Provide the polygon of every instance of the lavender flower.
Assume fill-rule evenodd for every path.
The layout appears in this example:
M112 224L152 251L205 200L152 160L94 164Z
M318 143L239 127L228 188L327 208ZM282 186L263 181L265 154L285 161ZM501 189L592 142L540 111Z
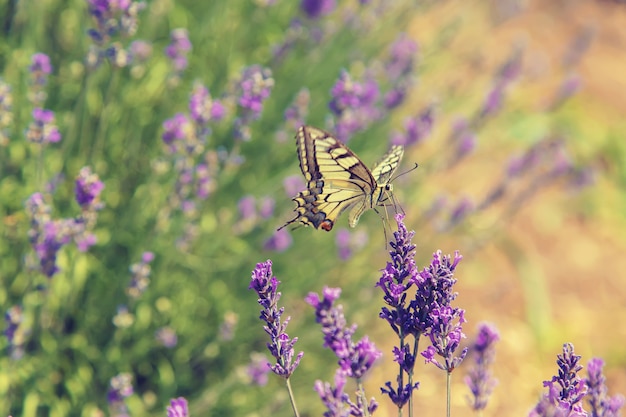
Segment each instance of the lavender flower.
M7 337L9 351L12 359L16 360L22 357L24 352L23 347L25 341L26 332L23 328L22 323L24 318L22 306L14 305L7 310L5 314L6 327L3 334Z
M113 64L118 67L122 67L130 62L129 54L117 39L132 37L136 33L138 26L138 13L147 5L143 2L127 0L88 0L88 10L95 23L95 27L87 32L94 43L87 54L87 63L90 68L97 68L104 59L108 59Z
M351 416L351 412L350 412L354 405L350 399L348 394L343 391L347 380L345 374L341 369L337 369L335 375L334 386L327 382L322 382L321 380L317 380L314 385L314 389L319 395L327 410L323 415L326 417L347 417Z
M491 325L482 322L479 326L478 334L475 341L470 347L469 351L474 363L474 367L470 369L465 379L465 382L471 390L473 398L468 400L472 409L476 411L484 409L496 383L496 379L493 379L489 368L492 364L494 360L495 354L494 344L499 340L499 335L496 329Z
M170 44L166 47L165 52L166 54L172 61L175 77L180 77L183 71L187 68L188 64L187 56L192 47L187 29L183 28L176 28L170 34Z
M507 60L500 67L495 75L492 89L487 94L480 111L476 119L478 122L496 114L502 107L506 90L521 73L522 63L522 52L519 48L514 50Z
M109 405L110 415L118 417L128 416L128 409L125 404L124 400L132 395L134 391L132 384L132 375L128 373L121 373L111 379L110 386L107 396L107 401Z
M13 99L10 85L4 82L0 76L0 147L8 146L9 140L9 129L13 122L12 103Z
M253 271L251 282L249 288L255 290L259 297L258 302L262 307L260 318L267 324L264 327L265 332L269 335L271 340L267 345L268 349L277 362L271 366L271 370L277 375L287 379L289 378L298 366L304 353L300 351L294 361L294 346L298 338L289 339L286 330L290 317L281 322L284 311L284 307L278 308L278 302L282 294L276 290L280 282L272 274L272 262L269 260L263 263L258 263Z
M167 417L189 417L190 415L188 409L188 405L187 401L184 397L180 397L175 399L171 399L170 404L167 408Z
M364 82L358 82L352 79L348 72L342 71L339 78L331 90L332 99L329 105L330 110L336 117L335 125L334 129L338 139L346 141L356 133L364 129L372 122L380 117L381 113L377 106L379 91L378 83L371 78L367 78Z
M271 371L270 366L265 355L258 353L251 353L251 361L247 367L247 373L250 378L251 382L256 385L263 386L267 385L268 379L268 373Z
M29 68L30 76L30 82L28 94L28 97L31 103L36 107L41 107L46 100L47 94L45 90L48 82L48 78L52 71L52 67L50 62L50 58L45 54L41 53L35 53L31 59L31 64Z
M286 193L288 197L291 197L298 194L299 191L305 188L305 184L303 178L302 180L302 175L294 175L286 177L283 181L283 186Z
M92 173L91 168L86 166L81 169L76 179L76 183L75 190L76 200L83 210L96 210L100 207L98 200L100 194L104 188L104 183L100 181L97 174Z
M170 349L176 346L178 341L176 333L174 329L168 326L164 327L160 327L155 333L155 337L158 342L165 347Z
M460 223L474 211L474 203L469 197L465 196L460 199L455 206L451 209L450 218L447 227L450 228L455 226Z
M341 292L341 288L331 288L324 286L321 298L317 293L310 293L304 300L316 310L316 322L322 326L322 332L324 336L324 346L332 350L338 360L339 369L336 374L336 388L332 389L329 385L324 386L321 382L316 382L316 389L331 414L333 409L340 409L347 405L352 407L348 396L340 395L346 380L342 378L348 377L356 379L358 384L372 367L375 361L383 355L366 336L355 343L351 339L356 329L356 324L347 328L342 306L335 306L334 302L338 299ZM363 415L366 406L370 414L379 406L372 398L368 404L361 389L361 393L357 398L356 411L351 415Z
M235 121L235 137L241 140L246 141L250 140L249 124L253 121L259 118L263 108L263 104L270 94L274 85L274 81L271 70L257 65L253 65L246 68L242 71L241 79L238 85L238 103L243 113Z
M284 228L274 232L272 236L264 242L264 249L269 251L282 252L289 248L293 242L293 240L288 230Z
M582 409L582 400L586 393L587 389L585 382L577 374L583 367L579 364L580 356L574 354L574 346L570 343L563 344L563 354L557 355L557 364L559 368L558 376L554 376L550 381L544 381L543 385L548 388L548 393L544 395L535 407L529 414L529 417L543 417L554 416L577 417L586 417L587 413Z
M431 311L432 326L428 333L432 345L422 352L422 356L426 359L425 363L432 363L440 369L449 373L459 366L466 356L468 349L467 347L462 350L459 356L454 356L455 351L459 346L461 339L466 337L462 331L462 324L466 322L464 315L464 310L447 306L436 308ZM435 359L436 355L442 357L445 362L442 363ZM458 320L458 324L453 323Z
M225 114L225 108L221 102L212 98L207 88L203 85L199 83L195 83L189 102L189 109L191 118L199 127L205 127L209 122L221 120Z
M415 116L411 118L407 118L404 123L405 129L405 133L395 132L392 134L390 142L394 145L399 145L408 146L420 143L429 136L433 128L435 107L431 105L428 106Z
M605 383L605 378L602 372L604 361L599 358L591 358L587 366L588 377L584 380L587 387L588 400L591 411L590 413L591 417L619 417L621 409L625 402L624 396L616 395L612 397L608 397L608 389Z
M354 251L357 251L361 249L367 244L368 238L366 231L360 230L353 233L347 229L343 228L338 230L336 236L336 242L339 258L343 260L348 260L353 255Z
M310 19L317 19L330 13L335 9L336 5L336 0L301 0L300 7L301 11Z
M26 133L26 137L29 142L39 144L55 143L61 141L61 135L55 123L55 119L54 112L50 110L39 108L35 108L32 113L33 120L30 125Z
M154 254L151 252L143 252L141 262L130 265L130 270L132 275L130 285L126 288L126 292L131 298L136 299L140 297L145 291L150 282L150 278L151 268L150 264L154 259Z
M409 232L403 222L404 215L398 214L395 218L399 229L393 233L393 240L389 243L392 249L389 253L391 258L382 272L382 276L376 285L384 292L383 299L387 306L382 308L379 317L387 321L400 340L399 347L394 348L394 360L399 364L399 371L397 379L397 388L392 387L391 381L385 383L387 388L381 388L382 393L388 395L392 402L400 409L411 399L413 390L418 389L420 383L413 383L412 375L415 362L415 351L420 334L426 330L427 324L416 314L414 301L407 301L408 291L415 283L418 276L418 270L414 259L415 253L415 246L411 241L415 233L414 231ZM412 334L415 338L415 347L411 350L406 338ZM403 383L406 376L408 383Z
M413 83L413 70L415 62L415 57L418 50L418 45L404 33L401 33L395 41L390 45L389 59L385 64L385 74L392 87L385 94L383 101L386 108L390 110L400 105L406 99L406 93L410 88Z

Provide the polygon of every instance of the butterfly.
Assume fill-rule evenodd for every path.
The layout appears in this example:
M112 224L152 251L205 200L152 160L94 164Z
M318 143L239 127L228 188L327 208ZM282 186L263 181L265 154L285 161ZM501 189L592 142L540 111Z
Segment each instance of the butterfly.
M292 223L299 222L306 226L311 225L317 229L331 231L340 214L346 210L351 209L349 215L349 226L355 227L364 211L377 206L384 206L392 196L391 177L401 161L404 151L402 146L394 145L376 166L371 171L350 149L328 133L312 126L301 126L296 135L297 152L301 170L307 182L307 189L302 191L292 200L298 204L295 209L296 217L281 226L279 230Z

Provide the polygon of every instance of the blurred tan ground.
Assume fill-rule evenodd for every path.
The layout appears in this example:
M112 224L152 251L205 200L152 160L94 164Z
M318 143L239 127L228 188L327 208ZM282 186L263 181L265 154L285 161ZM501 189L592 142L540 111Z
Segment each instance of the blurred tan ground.
M484 319L494 323L501 332L495 371L499 384L483 416L526 415L542 391L542 382L556 373L556 354L561 353L563 342L572 342L584 365L593 356L603 357L607 363L605 370L611 394L626 393L626 232L623 209L623 192L611 178L610 169L599 175L596 185L579 196L553 189L541 193L509 223L504 225L504 231L482 248L463 250L463 242L452 240L436 242L446 252L459 248L466 256L460 268L457 305L467 309L466 334L473 336L478 321ZM497 65L509 56L512 44L524 45L524 89L512 89L507 103L540 112L554 89L568 72L561 68L561 59L573 41L584 29L593 32L592 43L574 69L584 79L583 90L568 104L580 117L578 130L571 134L580 138L574 146L582 158L601 152L611 134L621 131L621 140L625 140L626 90L626 6L607 1L534 1L522 2L495 0L491 2L473 1L447 1L414 19L410 33L420 44L428 45L444 25L458 19L461 29L449 46L451 66L457 69L456 89L490 76ZM481 195L494 180L490 155L477 153L470 163L435 185L450 189L457 185L470 195ZM416 397L416 416L442 416L445 410L444 376L418 365L418 379L423 384ZM462 383L463 370L455 375L452 415L471 415L464 402L468 392ZM424 102L449 87L423 81L417 89ZM495 10L507 3L524 5L524 11L508 19L502 19ZM390 370L378 369L369 393L378 396L378 381L391 378ZM377 415L398 415L384 399ZM471 190L458 175L477 179ZM434 242L416 242L421 249L429 249ZM385 329L373 338L380 341L389 331ZM390 346L382 347L388 353Z

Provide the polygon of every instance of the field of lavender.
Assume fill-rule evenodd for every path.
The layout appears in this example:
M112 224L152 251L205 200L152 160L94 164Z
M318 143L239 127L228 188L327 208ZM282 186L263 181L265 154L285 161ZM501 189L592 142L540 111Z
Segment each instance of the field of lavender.
M23 0L0 4L0 306L5 315L0 344L0 416L354 416L441 415L620 416L626 390L626 275L625 169L626 59L618 55L626 46L626 6L618 1L466 1L194 0ZM307 187L299 168L294 137L302 124L323 128L352 149L371 168L392 144L406 150L393 182L395 204L366 212L353 230L344 213L330 232L301 227L278 228L294 216L292 198Z

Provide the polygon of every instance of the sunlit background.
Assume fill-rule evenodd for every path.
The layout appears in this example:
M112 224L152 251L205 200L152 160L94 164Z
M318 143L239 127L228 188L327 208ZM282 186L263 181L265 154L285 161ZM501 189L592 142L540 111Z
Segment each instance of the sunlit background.
M301 177L293 138L300 121L337 133L349 122L328 105L344 69L355 84L375 79L380 92L372 112L343 138L370 168L393 141L407 141L400 173L419 167L394 181L395 195L410 231L415 229L416 259L421 270L436 250L464 255L456 272L458 296L453 305L465 309L464 331L470 343L480 322L491 322L500 332L493 372L498 383L482 416L527 415L544 392L543 383L557 373L556 358L566 341L572 343L584 366L591 357L603 357L609 394L626 393L626 202L624 198L626 144L626 5L620 1L526 0L392 2L320 1L317 15L296 1L148 1L127 36L87 35L98 24L87 5L98 2L48 0L11 2L1 6L0 79L11 91L0 89L0 260L0 307L21 317L19 323L7 316L0 344L0 416L83 416L120 415L108 396L111 378L126 372L132 376L133 393L122 401L130 416L163 416L171 398L186 397L192 416L293 416L282 379L269 373L266 386L254 385L246 369L258 353L268 356L256 294L248 289L254 264L271 258L289 323L288 332L305 356L291 379L302 417L325 412L312 384L317 380L332 381L337 360L322 345L322 335L305 296L326 286L342 287L341 300L347 321L358 325L357 339L367 334L384 354L366 381L366 394L379 400L378 416L399 415L378 387L395 379L394 334L377 315L383 305L381 291L374 286L389 259L387 241L396 226L390 210L387 229L375 211L367 211L352 230L344 213L330 233L305 227L274 232L294 215L289 185ZM95 222L86 230L98 240L81 252L73 241L61 244L55 261L59 271L47 277L31 241L36 225L23 203L34 193L43 192L53 219L74 218L82 211L74 199L74 179L85 165L104 183ZM442 416L445 410L445 373L418 359L416 369L415 416ZM190 114L189 100L196 81L204 85L223 109L213 108L207 130L191 132L190 115L178 132L166 123L178 113ZM39 145L27 141L34 106L54 110L61 141ZM269 94L258 113L241 104L242 84L254 64ZM471 415L465 378L470 359L452 373L452 415ZM48 54L53 68L41 97L28 69L34 53ZM145 251L154 252L148 281L131 288L130 265L140 263ZM187 28L191 48L166 51L177 28ZM187 146L175 150L163 141L164 133L182 134ZM151 50L143 60L140 50L129 53L132 40L147 40ZM407 72L395 74L392 60L403 53ZM420 131L416 140L407 139L410 126ZM391 45L399 39L405 43L398 53ZM384 101L398 92L397 106ZM285 109L304 111L291 119Z

